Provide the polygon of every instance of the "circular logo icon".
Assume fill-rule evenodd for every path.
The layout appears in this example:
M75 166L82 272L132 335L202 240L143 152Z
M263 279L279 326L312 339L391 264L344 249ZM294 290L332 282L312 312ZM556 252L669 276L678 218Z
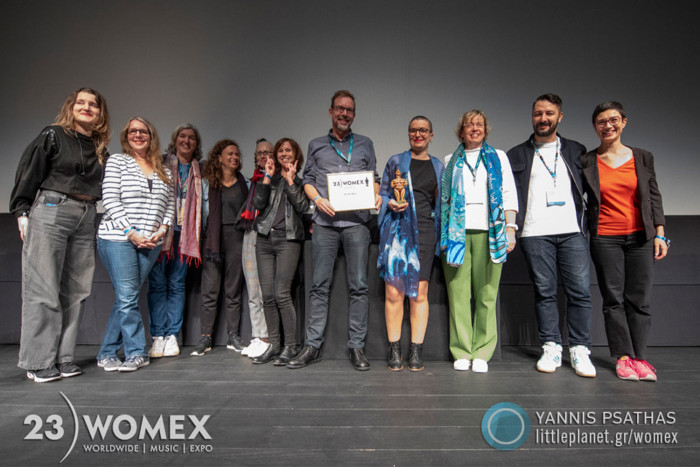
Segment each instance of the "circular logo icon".
M491 406L483 417L481 426L483 436L487 443L494 448L501 450L511 450L516 449L522 445L527 439L529 435L531 426L529 417L525 411L517 404L509 402L504 402Z

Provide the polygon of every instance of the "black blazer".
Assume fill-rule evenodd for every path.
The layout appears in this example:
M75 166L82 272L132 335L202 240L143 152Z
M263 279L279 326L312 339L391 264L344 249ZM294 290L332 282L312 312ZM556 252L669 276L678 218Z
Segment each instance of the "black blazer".
M653 238L656 234L656 226L665 224L665 220L662 203L662 198L658 188L654 167L653 155L648 151L637 148L632 148L635 165L639 205L647 240ZM587 208L589 230L592 236L597 236L600 207L600 185L596 150L594 150L584 154L581 158L584 182L584 186L587 196L588 210Z

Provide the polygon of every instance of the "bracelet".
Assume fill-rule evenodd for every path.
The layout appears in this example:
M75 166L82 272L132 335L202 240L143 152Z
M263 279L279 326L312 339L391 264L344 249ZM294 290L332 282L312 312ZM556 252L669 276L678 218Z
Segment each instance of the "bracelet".
M266 172L264 176L270 179L272 179L272 177L267 173Z
M506 226L506 228L512 228L517 232L519 229L517 224L509 223L507 223Z
M137 232L138 232L141 230L134 226L131 226L124 230L124 234L127 235L128 235L129 232L133 230Z
M321 198L321 195L320 194L316 196L313 200L314 204L317 200L317 199Z
M657 235L656 234L655 238L659 239L665 242L668 248L669 246L670 248L671 240L663 236Z

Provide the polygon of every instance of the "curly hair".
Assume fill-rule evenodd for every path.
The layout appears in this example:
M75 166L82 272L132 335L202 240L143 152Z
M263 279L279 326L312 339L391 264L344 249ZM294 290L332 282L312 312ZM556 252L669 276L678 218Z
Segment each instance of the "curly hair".
M135 120L144 124L149 131L150 141L147 151L146 158L151 165L158 176L162 181L168 185L172 184L171 179L164 170L159 139L155 128L149 121L142 117L133 117L129 118L120 135L120 141L124 153L133 157L133 151L128 141L128 132L131 122Z
M223 171L220 157L224 149L229 146L235 146L240 151L240 146L234 140L228 139L224 139L217 142L208 154L207 159L204 163L203 176L209 183L211 187L219 190L223 187L221 179L222 179ZM238 175L242 167L242 163L239 163L239 167L236 171L236 175Z
M176 149L176 144L177 138L182 131L188 129L193 130L195 137L196 141L196 145L195 149L193 153L193 158L197 160L201 160L203 154L202 151L202 141L201 136L199 131L193 124L189 123L183 123L176 128L172 134L170 143L169 144L165 155L172 154L177 154Z
M54 124L62 127L67 134L74 131L74 119L73 110L79 94L83 92L91 94L95 97L100 110L100 114L97 123L93 126L91 137L95 143L97 156L100 164L104 164L107 154L107 147L112 135L110 125L110 118L105 99L100 93L90 88L84 87L74 91L67 97L55 119Z

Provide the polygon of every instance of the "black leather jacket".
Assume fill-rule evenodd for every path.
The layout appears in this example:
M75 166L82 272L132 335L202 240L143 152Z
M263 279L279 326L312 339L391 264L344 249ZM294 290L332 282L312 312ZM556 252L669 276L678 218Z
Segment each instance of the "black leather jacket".
M309 207L309 200L304 192L301 178L295 177L294 184L290 186L280 173L273 175L270 185L263 184L262 181L257 184L253 202L254 207L262 212L256 218L254 227L256 232L263 235L269 235L279 204L283 199L285 203L285 216L286 236L287 240L303 240L305 236L302 215Z

